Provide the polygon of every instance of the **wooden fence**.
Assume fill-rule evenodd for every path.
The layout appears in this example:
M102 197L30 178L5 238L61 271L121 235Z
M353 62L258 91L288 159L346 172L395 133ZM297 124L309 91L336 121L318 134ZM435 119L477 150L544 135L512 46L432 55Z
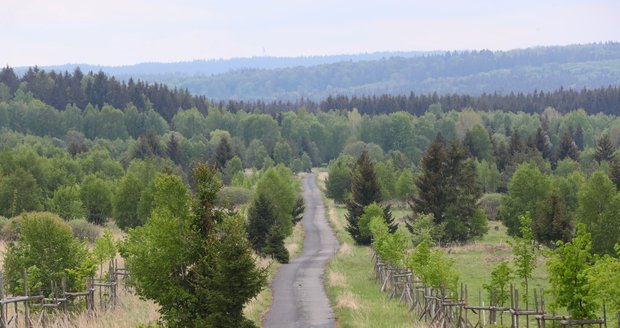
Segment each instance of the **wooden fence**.
M119 277L126 278L128 274L125 268L118 268L116 260L109 262L107 279L100 279L88 278L85 282L87 288L83 291L67 291L64 278L60 287L51 282L49 288L45 292L38 290L33 293L28 286L28 276L24 269L24 295L15 295L9 296L5 295L3 274L0 272L0 328L10 328L25 327L30 328L49 327L53 322L54 326L71 327L69 319L71 314L78 310L87 311L89 316L96 317L97 305L99 303L99 310L105 310L115 307L118 301L117 290L119 283ZM54 295L49 297L44 295Z
M522 302L518 289L511 285L510 290L510 305L500 306L491 302L484 304L482 291L478 289L478 304L471 304L467 286L462 284L459 291L451 293L424 285L411 270L393 266L381 260L375 252L373 256L375 278L381 287L381 291L388 293L390 299L397 299L399 303L407 305L409 311L415 314L417 319L428 323L429 327L438 328L450 327L467 328L487 327L491 325L508 325L515 328L523 327L530 328L531 318L536 320L535 324L538 328L557 327L581 327L590 326L607 327L607 315L605 305L603 309L603 318L583 320L575 320L568 316L558 316L553 313L549 314L545 307L544 290L533 289L533 304L529 301ZM620 310L618 314L618 328L620 328Z

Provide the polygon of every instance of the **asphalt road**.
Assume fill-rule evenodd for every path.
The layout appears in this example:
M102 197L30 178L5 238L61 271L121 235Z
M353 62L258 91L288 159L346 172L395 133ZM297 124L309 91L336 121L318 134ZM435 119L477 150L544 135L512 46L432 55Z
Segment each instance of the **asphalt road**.
M323 200L320 191L316 185L316 174L311 174L303 179L303 195L305 203L305 212L302 221L304 232L304 244L302 253L288 264L282 265L274 278L272 285L273 302L271 308L263 320L263 326L268 328L291 327L335 327L334 316L324 289L323 276L326 264L335 253L338 248L339 244L326 220Z

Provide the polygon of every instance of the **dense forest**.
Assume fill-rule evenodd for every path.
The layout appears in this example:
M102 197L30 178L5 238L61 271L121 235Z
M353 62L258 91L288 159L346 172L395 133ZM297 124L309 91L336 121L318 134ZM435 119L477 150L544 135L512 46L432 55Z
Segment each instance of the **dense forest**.
M185 89L195 94L204 95L217 100L235 99L240 100L296 100L302 97L317 101L330 95L367 96L386 94L405 95L414 90L420 95L436 92L440 95L455 94L479 95L485 93L508 94L512 92L530 93L535 90L550 91L563 87L569 89L597 88L620 83L620 72L618 63L620 59L620 43L604 43L558 47L543 47L506 51L480 51L442 52L424 56L409 57L397 55L376 60L345 61L308 66L295 66L271 69L260 69L260 65L216 75L189 75L175 74L172 67L171 73L138 77L153 82L159 82Z

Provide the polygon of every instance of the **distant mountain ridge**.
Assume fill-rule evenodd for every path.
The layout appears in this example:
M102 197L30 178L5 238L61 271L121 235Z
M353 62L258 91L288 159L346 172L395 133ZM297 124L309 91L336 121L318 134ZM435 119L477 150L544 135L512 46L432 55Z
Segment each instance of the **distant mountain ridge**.
M197 61L177 63L149 63L119 67L80 66L83 72L101 70L122 80L135 79L166 84L171 87L185 89L196 95L203 95L213 100L230 100L295 101L302 98L318 101L332 95L358 96L422 94L450 94L477 95L493 93L506 94L556 90L560 88L580 90L620 85L620 42L607 42L578 45L541 47L503 51L488 51L383 52L371 54L283 58L261 57ZM67 65L46 68L58 71L71 70L77 65Z
M97 72L101 70L105 73L123 78L153 75L169 74L176 75L210 75L228 73L232 71L259 69L273 69L295 67L306 67L347 61L356 62L360 61L377 60L394 57L407 58L443 54L445 51L394 51L392 52L380 52L356 54L351 54L316 56L283 57L265 56L244 57L225 59L206 59L167 63L159 62L148 62L131 65L111 66L84 64L72 64L45 66L38 66L42 69L58 71L73 71L77 66L84 72L92 71ZM15 72L22 75L29 67L14 67Z

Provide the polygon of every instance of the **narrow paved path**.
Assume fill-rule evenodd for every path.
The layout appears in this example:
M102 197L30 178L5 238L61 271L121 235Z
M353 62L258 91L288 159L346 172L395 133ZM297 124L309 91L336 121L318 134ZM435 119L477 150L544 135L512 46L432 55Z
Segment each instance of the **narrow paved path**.
M335 327L334 315L331 310L329 301L324 290L323 275L327 262L334 254L338 247L338 242L326 220L322 195L316 184L316 174L311 174L303 179L305 210L304 217L302 221L304 232L304 244L302 253L288 264L281 266L273 281L272 287L273 301L272 306L263 321L263 326L268 328L291 327Z

